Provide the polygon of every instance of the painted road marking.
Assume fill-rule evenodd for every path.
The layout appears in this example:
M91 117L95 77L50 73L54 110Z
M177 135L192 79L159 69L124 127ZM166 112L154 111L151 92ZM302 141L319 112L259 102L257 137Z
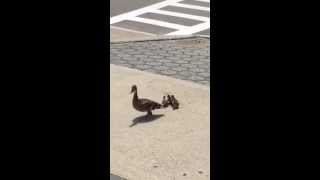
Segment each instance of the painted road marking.
M118 23L124 21L130 21L148 24L169 28L174 30L166 35L187 35L194 34L203 30L210 29L210 17L207 17L182 13L175 12L166 10L160 10L160 9L168 6L180 8L184 8L192 10L197 10L210 12L210 8L202 6L178 3L184 0L167 0L162 2L158 3L136 10L116 16L110 18L110 25ZM137 17L148 13L152 13L161 14L169 16L177 17L199 21L199 24L191 26L187 26L179 24L171 23L163 21L146 18ZM208 0L199 0L205 2L211 2Z

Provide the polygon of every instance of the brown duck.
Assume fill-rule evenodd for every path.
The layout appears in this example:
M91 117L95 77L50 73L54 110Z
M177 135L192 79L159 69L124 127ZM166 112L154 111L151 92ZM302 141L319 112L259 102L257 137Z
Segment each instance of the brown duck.
M133 85L131 89L131 93L135 93L134 94L132 103L134 108L138 111L143 112L147 112L147 115L152 115L152 111L156 109L160 109L165 107L164 106L158 103L148 99L143 99L138 97L137 90L137 86L135 85Z

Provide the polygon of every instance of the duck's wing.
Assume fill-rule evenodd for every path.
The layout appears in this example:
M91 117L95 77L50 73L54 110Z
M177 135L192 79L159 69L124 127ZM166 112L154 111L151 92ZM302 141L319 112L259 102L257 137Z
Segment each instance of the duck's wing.
M162 105L154 101L147 99L139 99L139 106L140 106L144 109L150 110L149 109L153 110L154 109L158 109L162 107Z

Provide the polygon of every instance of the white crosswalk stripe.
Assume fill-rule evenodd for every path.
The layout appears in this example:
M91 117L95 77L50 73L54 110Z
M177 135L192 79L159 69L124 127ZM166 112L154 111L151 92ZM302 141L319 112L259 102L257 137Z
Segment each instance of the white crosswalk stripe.
M210 12L210 7L199 6L197 5L186 4L186 2L181 2L184 0L167 0L143 8L116 16L110 18L110 25L115 26L114 24L126 21L129 21L153 25L156 27L161 27L173 29L173 31L165 35L188 35L197 33L205 30L210 28L210 17L198 16L200 15L187 14L188 10L199 10L203 12ZM182 18L188 20L194 20L199 22L192 26L188 26L181 24L169 22L162 21L157 18L157 20L144 17L137 17L148 13L153 13L161 15L164 15L172 17ZM171 10L163 10L162 8L169 7L167 6L178 8L183 8L187 11L182 12L184 13L179 12L175 12ZM210 3L210 0L195 0L198 1Z

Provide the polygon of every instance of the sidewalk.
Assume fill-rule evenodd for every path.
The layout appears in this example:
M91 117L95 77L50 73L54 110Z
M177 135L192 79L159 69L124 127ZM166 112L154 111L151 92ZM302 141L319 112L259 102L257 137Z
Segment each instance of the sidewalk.
M209 85L207 75L202 77L199 73L207 72L208 69L196 70L190 71L193 69L200 69L210 62L204 58L201 60L196 56L203 56L204 51L196 52L189 48L194 47L204 48L203 39L194 39L187 41L191 44L181 43L185 47L180 50L176 49L175 52L184 52L185 48L189 50L191 54L179 53L172 57L180 58L168 60L175 62L164 61L160 66L157 62L165 60L161 55L161 52L157 52L158 47L175 49L171 44L172 40L151 42L139 41L116 43L112 44L113 49L111 57L110 72L110 105L110 161L111 173L122 177L129 180L172 180L186 179L195 180L206 180L210 179L210 98ZM146 114L134 110L132 106L132 94L129 94L132 84L137 84L139 96L161 102L163 96L167 93L174 94L179 101L181 106L179 110L174 111L170 108L153 111L155 115L164 115L159 118L152 121L137 124L131 127L133 120ZM131 52L139 52L145 50L144 53L147 53L147 47L154 47L153 53L159 53L150 60L150 56L143 56L148 54L127 55L123 51L133 49ZM177 61L181 61L181 67L186 69L190 74L185 76L180 76L179 68L173 66ZM144 62L143 66L136 66L138 62ZM165 75L167 76L160 75L164 72L172 72ZM189 58L188 63L184 63L185 58ZM194 77L190 79L182 80L185 77ZM142 47L139 51L135 50L136 47ZM156 67L162 67L163 69L156 70ZM191 66L183 66L183 64L191 64ZM195 65L191 62L199 62ZM147 70L140 67L147 67ZM179 42L174 40L175 43Z

